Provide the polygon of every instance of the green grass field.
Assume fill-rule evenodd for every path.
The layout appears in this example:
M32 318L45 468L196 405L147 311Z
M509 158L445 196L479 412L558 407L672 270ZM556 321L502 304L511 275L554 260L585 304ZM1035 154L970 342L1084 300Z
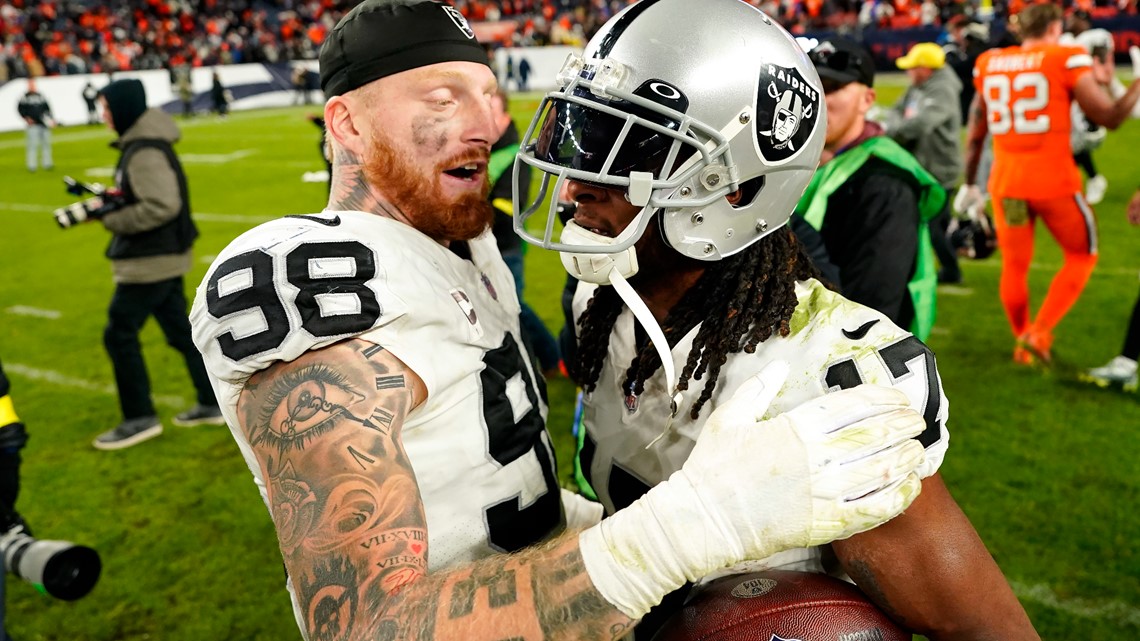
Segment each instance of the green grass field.
M153 441L119 452L97 452L89 442L119 420L112 375L100 338L112 289L109 262L101 256L109 235L96 225L60 231L49 213L72 199L62 189L61 175L105 181L116 157L104 128L74 128L55 131L56 171L29 174L24 170L22 133L0 134L0 265L0 356L13 384L15 407L29 428L19 508L42 538L67 538L94 546L104 559L104 577L91 595L75 603L56 602L16 579L8 580L7 627L19 640L299 640L283 583L283 571L270 520L227 429L220 427L176 428L169 417L193 402L192 390L181 362L152 322L143 332L144 350L166 433ZM1080 385L1069 375L1020 369L1010 362L1012 342L997 296L997 257L964 265L965 284L940 291L938 324L931 340L951 403L952 445L942 474L1013 585L1044 639L1127 640L1140 635L1140 479L1139 396ZM317 154L317 132L306 119L307 109L238 112L226 121L204 118L185 122L179 149L188 171L194 211L202 234L186 289L191 296L214 254L242 231L273 217L322 209L325 185L301 182L303 172L323 169ZM1082 299L1059 329L1054 352L1071 367L1099 365L1117 353L1138 287L1140 229L1129 229L1122 208L1139 181L1140 123L1128 122L1095 156L1110 183L1108 198L1097 208L1101 225L1101 261ZM528 300L555 331L561 326L559 295L564 274L555 255L532 249L527 268ZM551 385L551 430L560 446L560 474L570 479L572 387L560 380ZM1062 258L1043 231L1031 276L1035 304ZM520 99L512 107L524 123L536 101ZM888 104L898 95L898 88L884 87L879 97Z

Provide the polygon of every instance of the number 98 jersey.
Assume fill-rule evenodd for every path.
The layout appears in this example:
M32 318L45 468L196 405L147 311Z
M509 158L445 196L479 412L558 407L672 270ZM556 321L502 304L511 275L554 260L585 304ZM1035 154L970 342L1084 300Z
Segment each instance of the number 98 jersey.
M266 223L238 237L217 257L197 291L190 316L195 344L201 351L222 411L263 496L267 497L259 463L237 421L236 402L249 376L272 365L351 337L365 339L390 351L422 379L428 390L427 400L406 417L400 436L416 476L429 527L430 570L502 551L513 551L554 535L564 525L553 454L545 428L545 392L519 335L519 307L513 281L489 233L469 242L470 259L464 259L404 223L362 212L327 212L313 216L291 216Z
M935 474L943 459L949 440L946 424L948 408L932 352L914 336L892 324L882 313L847 300L813 280L796 283L798 304L790 323L791 333L786 337L775 335L758 345L754 353L730 353L720 372L714 393L695 421L689 417L692 405L702 392L705 380L691 381L667 432L662 435L670 401L660 367L646 382L640 397L626 397L622 389L626 371L635 354L634 317L626 308L616 320L610 338L607 357L594 390L584 399L582 416L586 435L580 455L582 470L609 514L624 507L683 467L707 418L745 382L773 361L782 360L790 365L790 374L764 416L770 418L830 392L867 383L896 387L909 397L913 409L922 414L928 427L917 438L926 449L926 456L918 471L922 478ZM734 571L777 569L821 572L819 548L786 551ZM671 349L678 372L685 365L699 324ZM574 300L575 317L580 316L594 289L581 284Z

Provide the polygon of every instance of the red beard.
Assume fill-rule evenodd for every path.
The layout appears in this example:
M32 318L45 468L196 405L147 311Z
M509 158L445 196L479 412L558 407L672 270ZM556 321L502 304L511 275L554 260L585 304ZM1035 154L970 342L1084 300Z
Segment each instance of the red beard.
M372 140L372 152L364 164L365 177L373 186L386 195L389 202L400 210L415 228L436 241L461 241L473 239L483 233L491 224L494 217L493 208L487 200L490 186L485 184L479 193L468 193L452 200L441 194L436 179L446 169L457 167L472 161L486 163L488 159L486 153L466 153L446 160L433 168L429 175L421 174L410 164L403 160L395 148L378 133Z

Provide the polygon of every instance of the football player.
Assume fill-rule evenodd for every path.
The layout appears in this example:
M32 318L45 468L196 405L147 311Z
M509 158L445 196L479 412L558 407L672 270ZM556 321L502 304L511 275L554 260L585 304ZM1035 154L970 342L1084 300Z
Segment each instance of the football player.
M1107 132L1104 128L1088 122L1078 104L1073 103L1071 108L1072 130L1070 138L1075 161L1088 177L1085 192L1085 198L1089 204L1095 205L1102 201L1107 189L1107 178L1097 170L1091 153L1104 141ZM1058 44L1081 47L1103 62L1114 54L1114 41L1111 33L1103 28L1091 28L1091 18L1087 11L1078 10L1069 15L1068 30L1061 37ZM1120 84L1119 80L1114 77L1115 84Z
M1081 375L1083 379L1103 387L1115 384L1122 385L1126 391L1136 391L1140 383L1138 372L1137 361L1140 357L1140 297L1138 297L1133 308L1121 352L1106 364L1089 370ZM1136 190L1127 206L1127 220L1133 225L1140 225L1140 190Z
M1022 45L983 52L975 66L975 85L978 91L972 105L967 137L966 178L956 202L965 210L982 202L976 179L983 142L988 131L993 136L994 158L988 185L1002 260L1000 296L1016 340L1013 357L1018 364L1051 363L1053 330L1080 295L1097 261L1097 237L1095 217L1081 192L1081 178L1072 155L1070 103L1075 99L1090 122L1115 130L1130 114L1140 95L1140 83L1133 83L1118 100L1111 100L1100 85L1109 82L1113 65L1095 60L1083 49L1058 45L1062 32L1062 12L1056 4L1033 4L1017 15ZM1031 319L1027 278L1033 251L1035 224L1039 218L1064 250L1064 264L1057 273L1035 318Z
M545 416L542 382L519 334L519 301L489 229L492 215L486 191L489 152L499 133L491 108L497 86L485 53L462 15L446 3L429 0L367 0L350 11L329 34L319 56L324 114L333 161L331 197L325 212L273 220L242 235L220 253L199 287L191 315L196 343L203 353L226 418L272 515L300 630L311 639L616 639L660 598L683 583L741 560L851 535L900 513L921 489L914 471L925 455L913 438L925 425L902 394L882 386L863 386L831 401L815 401L760 423L760 415L780 388L788 367L778 364L750 382L735 404L725 405L683 472L631 507L597 524L601 509L560 491Z
M1037 639L1037 635L1003 575L937 473L946 451L948 407L933 354L923 343L878 312L845 299L821 285L807 256L785 224L814 172L824 146L827 116L821 80L811 62L785 30L759 10L737 0L643 0L613 19L589 42L581 59L571 59L559 76L562 87L546 96L526 136L519 160L543 172L540 194L532 203L516 203L516 230L531 242L560 251L564 266L581 281L573 303L578 350L570 373L584 389L582 466L607 512L619 514L666 486L701 453L702 444L733 392L773 362L788 362L790 374L768 411L776 414L805 402L824 402L865 382L896 388L924 418L925 429L917 438L926 450L921 494L903 515L879 527L826 547L804 546L733 568L738 571L766 568L845 573L901 625L934 639ZM564 184L577 209L556 241L550 224L525 225L536 213L554 217L554 205L543 205L541 192L561 193ZM800 118L791 136L769 134L787 90L801 97ZM651 638L656 612L647 617L636 638Z

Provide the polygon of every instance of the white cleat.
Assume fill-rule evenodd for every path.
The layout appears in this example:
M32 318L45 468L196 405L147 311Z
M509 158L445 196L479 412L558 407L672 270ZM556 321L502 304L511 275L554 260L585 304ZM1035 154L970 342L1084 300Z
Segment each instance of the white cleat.
M1107 387L1114 384L1122 385L1127 390L1135 390L1138 382L1138 376L1137 361L1123 356L1117 356L1106 365L1088 370L1082 377L1086 381L1091 382L1101 387Z

